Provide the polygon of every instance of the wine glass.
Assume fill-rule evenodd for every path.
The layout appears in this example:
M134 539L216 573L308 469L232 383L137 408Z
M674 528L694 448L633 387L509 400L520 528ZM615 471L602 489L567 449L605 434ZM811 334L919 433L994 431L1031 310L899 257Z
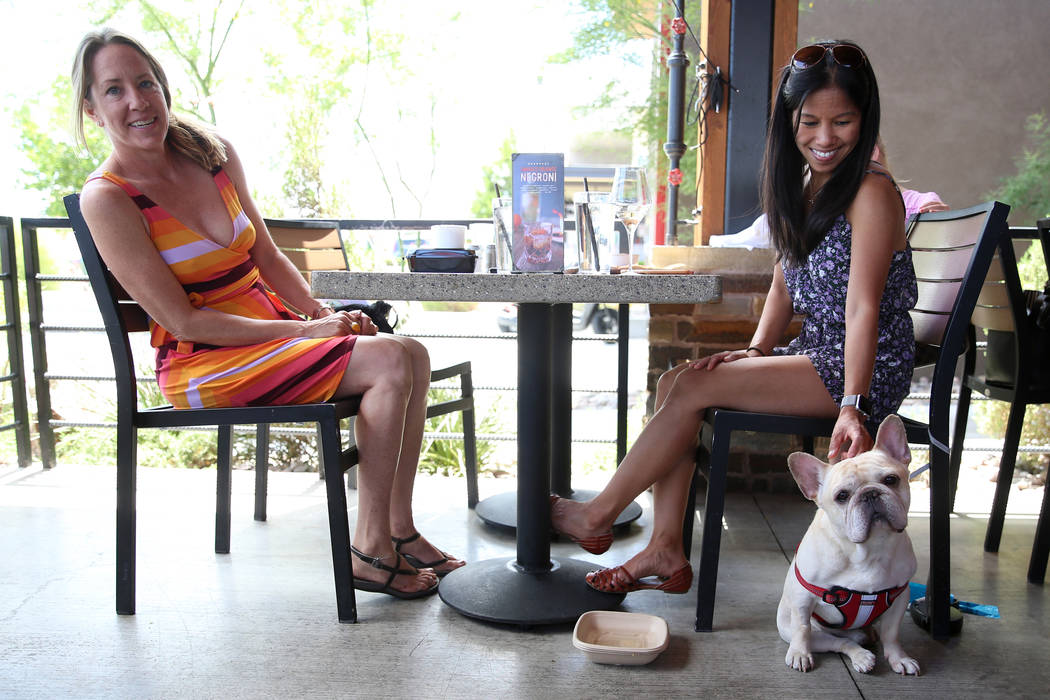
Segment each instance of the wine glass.
M633 272L633 245L635 233L639 224L649 212L653 203L647 179L645 168L636 166L616 167L611 190L610 201L614 209L616 219L622 222L627 232L626 246L621 242L617 250L612 253L627 253L627 272Z

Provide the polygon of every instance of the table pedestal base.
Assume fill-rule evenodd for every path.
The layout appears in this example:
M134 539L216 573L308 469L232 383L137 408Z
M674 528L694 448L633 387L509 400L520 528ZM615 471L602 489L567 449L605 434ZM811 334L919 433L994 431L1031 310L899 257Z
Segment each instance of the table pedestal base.
M513 492L506 492L482 500L475 506L475 512L480 519L488 525L512 530L517 528L517 494ZM617 528L625 526L638 519L642 513L642 508L637 502L632 502L620 514L615 521L613 527ZM590 490L578 490L574 490L569 498L575 501L590 501L598 492Z
M491 622L528 626L573 622L586 611L615 609L624 600L624 594L606 594L590 588L585 581L585 574L603 567L597 564L574 559L552 558L553 570L539 573L526 573L514 559L498 558L468 564L447 574L441 581L438 593L444 602L463 615Z

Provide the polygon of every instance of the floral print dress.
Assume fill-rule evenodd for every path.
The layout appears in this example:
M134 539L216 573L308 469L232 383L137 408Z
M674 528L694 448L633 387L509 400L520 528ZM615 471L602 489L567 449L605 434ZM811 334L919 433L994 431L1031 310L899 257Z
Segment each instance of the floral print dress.
M778 354L800 354L808 356L834 401L839 403L844 393L845 306L851 259L851 226L844 214L837 218L823 240L810 254L805 262L797 266L781 265L796 314L805 314L800 335L787 346L774 350ZM910 247L893 253L886 284L880 303L877 348L869 396L872 407L871 424L877 425L888 415L895 412L909 392L915 356L914 331L909 311L917 301L917 288Z

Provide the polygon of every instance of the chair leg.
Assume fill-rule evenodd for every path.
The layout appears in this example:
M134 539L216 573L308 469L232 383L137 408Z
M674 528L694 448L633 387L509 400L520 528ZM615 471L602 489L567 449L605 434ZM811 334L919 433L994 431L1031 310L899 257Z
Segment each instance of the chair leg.
M134 615L136 607L136 510L137 429L128 421L119 421L117 431L117 493L116 516L116 610L117 614Z
M478 488L478 472L475 414L473 401L472 378L470 371L466 371L461 376L461 394L464 399L470 399L470 407L462 411L463 420L465 467L467 487L468 508L473 509L479 501Z
M951 636L951 626L949 606L950 600L950 521L949 486L947 477L948 467L948 455L931 444L930 451L931 464L930 517L930 571L927 589L928 610L931 618L931 634L935 639L944 640Z
M357 490L357 480L358 466L355 464L346 471L346 488L349 490ZM357 440L354 436L355 423L356 417L351 416L348 421L350 434L352 439Z
M698 480L702 478L698 464L694 471L690 484L685 513L683 519L683 530L682 534L683 548L683 552L687 560L691 558L692 542L693 532L695 525L696 497L698 485ZM701 459L698 449L697 462Z
M950 446L949 473L950 485L950 501L951 511L955 512L955 503L961 464L961 459L968 420L968 413L971 400L971 390L964 381L960 387L959 396L956 407L956 415L953 436Z
M216 494L215 537L215 553L228 554L230 549L231 511L232 447L232 425L223 425L218 427L217 489Z
M323 421L320 426L322 439L321 450L328 467L325 473L325 479L338 617L340 622L357 623L356 599L352 583L353 575L352 563L350 555L350 531L348 521L347 502L342 470L340 469L341 443L338 420Z
M1027 576L1029 582L1040 584L1044 583L1047 566L1050 555L1050 484L1044 483L1044 492ZM1050 481L1050 469L1048 469L1047 476Z
M1010 409L993 502L989 518L984 546L986 552L998 552L1014 470L1017 452L1027 406L1024 398L1015 394Z
M326 472L326 467L323 446L323 437L321 424L319 422L316 427L317 435L318 461L318 465L319 479L324 480Z
M256 425L256 454L255 477L255 497L254 520L264 522L267 518L268 463L270 426L264 422Z
M730 433L721 432L716 424L713 434L710 453L711 462L709 468L700 559L698 570L698 597L695 629L699 632L711 632L713 627L713 611L715 598L720 550L721 524L723 517L727 470L729 455Z

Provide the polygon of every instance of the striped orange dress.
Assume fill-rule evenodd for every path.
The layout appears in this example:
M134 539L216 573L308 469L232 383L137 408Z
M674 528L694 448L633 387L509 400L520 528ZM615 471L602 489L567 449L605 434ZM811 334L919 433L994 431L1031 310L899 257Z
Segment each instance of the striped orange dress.
M189 408L308 403L331 399L347 366L357 336L326 338L284 338L251 345L225 347L179 341L163 327L150 320L151 344L156 350L156 373L162 393L176 408ZM298 319L265 285L250 255L257 232L241 206L233 183L220 167L213 172L213 179L229 213L235 235L228 249L188 228L122 178L108 171L94 174L90 179L105 179L120 186L138 206L148 222L150 238L196 308L258 319Z

